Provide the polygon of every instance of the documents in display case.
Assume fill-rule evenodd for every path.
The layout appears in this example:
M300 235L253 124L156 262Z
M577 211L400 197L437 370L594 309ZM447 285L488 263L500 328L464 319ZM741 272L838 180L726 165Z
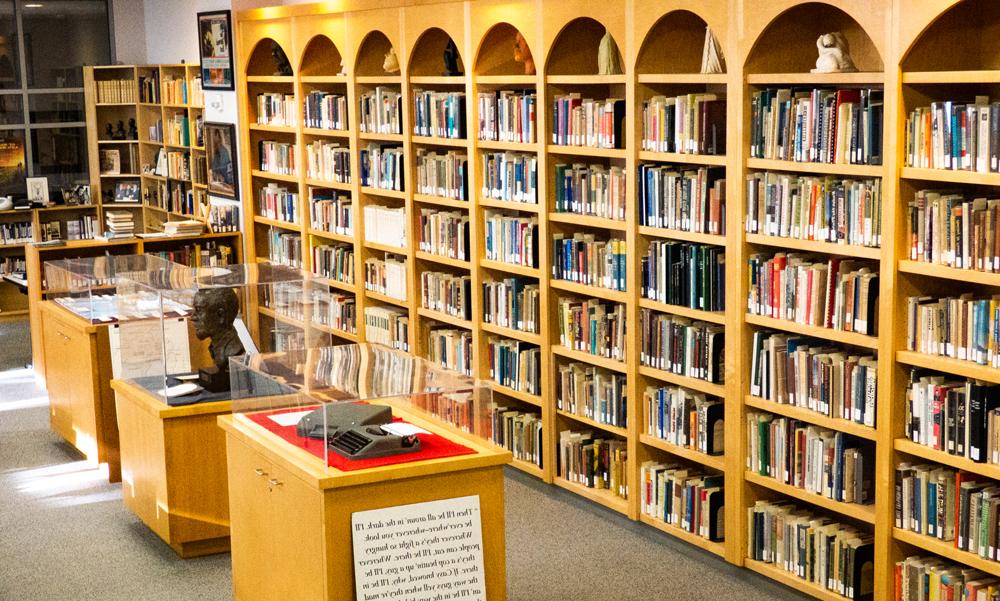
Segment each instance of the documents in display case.
M375 576L371 566L390 561L372 541L386 540L417 553L435 554L434 532L463 528L464 548L452 544L455 557L435 557L461 563L468 577L460 584L434 576L430 562L410 562L414 582L435 587L462 587L468 598L505 599L505 582L502 466L511 460L511 453L488 443L492 391L486 383L439 368L427 360L372 343L338 346L253 355L231 359L233 414L218 418L227 435L234 593L241 600L288 598L306 600L392 597L391 585ZM429 524L426 528L393 528L403 519Z

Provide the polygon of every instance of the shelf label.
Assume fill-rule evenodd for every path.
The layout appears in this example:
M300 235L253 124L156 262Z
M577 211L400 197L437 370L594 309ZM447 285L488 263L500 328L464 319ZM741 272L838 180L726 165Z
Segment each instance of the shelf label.
M356 601L486 601L480 504L478 495L412 504L352 513L352 527Z

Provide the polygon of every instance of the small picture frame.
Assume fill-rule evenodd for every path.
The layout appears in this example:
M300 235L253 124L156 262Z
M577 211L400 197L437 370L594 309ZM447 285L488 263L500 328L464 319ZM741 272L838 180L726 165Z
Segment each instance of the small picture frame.
M115 189L114 202L119 203L138 203L140 199L139 182L117 182Z
M30 202L38 202L46 204L49 202L49 193L47 177L28 177L26 180L27 197Z
M202 78L202 89L207 90L224 90L231 91L235 89L231 18L231 12L228 10L197 13L197 18L199 41L200 70Z
M212 123L206 122L204 126L205 143L208 177L208 193L228 198L237 199L238 189L238 176L235 138L236 134L235 125L226 123Z

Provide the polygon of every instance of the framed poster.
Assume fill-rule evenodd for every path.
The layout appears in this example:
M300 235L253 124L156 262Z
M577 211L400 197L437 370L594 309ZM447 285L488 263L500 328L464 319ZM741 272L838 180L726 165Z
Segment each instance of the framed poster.
M208 176L208 193L216 195L236 199L238 190L238 178L236 162L235 125L226 123L212 123L206 122L204 126Z
M234 90L234 69L231 24L231 14L229 10L221 11L201 12L197 14L199 41L200 69L202 77L202 90Z

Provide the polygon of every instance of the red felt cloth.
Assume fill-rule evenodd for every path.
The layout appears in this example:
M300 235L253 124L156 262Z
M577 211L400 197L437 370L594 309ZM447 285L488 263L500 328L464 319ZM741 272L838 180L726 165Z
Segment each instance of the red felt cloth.
M352 471L424 460L471 454L475 451L436 434L429 433L417 435L421 442L421 450L417 452L379 458L354 460L343 457L332 451L327 452L328 466L341 471ZM278 410L247 415L249 419L293 445L304 449L322 459L324 455L324 441L298 436L296 432L296 426L282 426L268 418L272 415L308 410L315 408L300 408ZM393 422L405 422L395 417Z

